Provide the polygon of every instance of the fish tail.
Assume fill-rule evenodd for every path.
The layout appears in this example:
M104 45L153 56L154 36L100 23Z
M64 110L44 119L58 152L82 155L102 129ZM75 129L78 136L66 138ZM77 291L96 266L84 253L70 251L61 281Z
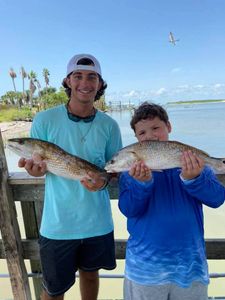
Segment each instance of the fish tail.
M210 162L209 165L210 166L211 166L216 174L225 174L225 158L215 158L211 157L209 158L213 160L213 161L212 165Z

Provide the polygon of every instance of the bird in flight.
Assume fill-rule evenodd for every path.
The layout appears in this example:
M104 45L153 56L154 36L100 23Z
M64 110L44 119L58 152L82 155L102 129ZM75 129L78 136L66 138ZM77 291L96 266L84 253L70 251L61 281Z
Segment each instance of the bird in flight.
M173 44L175 47L176 43L177 42L179 41L179 39L175 39L175 38L172 32L170 32L169 35L169 42Z

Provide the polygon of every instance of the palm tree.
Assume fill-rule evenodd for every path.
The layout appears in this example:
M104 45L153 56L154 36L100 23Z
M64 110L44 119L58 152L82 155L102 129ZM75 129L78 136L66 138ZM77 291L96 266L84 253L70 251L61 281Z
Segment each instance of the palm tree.
M27 73L26 73L24 68L23 67L22 65L21 69L21 73L20 71L22 78L22 87L23 95L23 99L25 102L25 96L26 98L25 92L24 79L27 78Z
M30 95L30 108L34 107L33 106L33 95L36 89L36 87L34 83L34 81L38 78L36 78L37 76L35 72L31 70L29 74L28 73L28 78L30 81L29 85Z
M43 74L46 85L46 88L48 88L49 84L49 79L50 73L48 69L44 68L43 71L43 73L41 74Z
M41 85L38 79L36 78L35 77L34 82L35 84L38 89L38 104L37 102L38 106L38 112L40 110L41 102Z
M10 68L9 74L12 79L14 90L16 93L15 79L17 76L14 70L12 69L14 68Z

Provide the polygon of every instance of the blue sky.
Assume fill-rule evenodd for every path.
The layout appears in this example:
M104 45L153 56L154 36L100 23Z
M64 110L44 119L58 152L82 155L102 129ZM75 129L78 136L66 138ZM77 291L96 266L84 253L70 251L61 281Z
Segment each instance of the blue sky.
M54 0L27 0L13 1L0 0L0 96L9 90L13 90L11 79L8 73L11 66L17 72L16 85L18 91L22 91L22 82L19 72L22 65L28 73L32 70L36 72L40 82L44 86L42 71L46 67L50 72L50 85L58 89L65 74L68 60L76 53L90 53L96 56L100 61L104 80L108 83L106 95L107 101L139 101L150 100L160 103L164 103L177 100L206 99L225 99L225 0L219 0L128 0L84 0L80 1L70 0L60 1ZM169 34L170 30L178 40L176 47L169 43Z

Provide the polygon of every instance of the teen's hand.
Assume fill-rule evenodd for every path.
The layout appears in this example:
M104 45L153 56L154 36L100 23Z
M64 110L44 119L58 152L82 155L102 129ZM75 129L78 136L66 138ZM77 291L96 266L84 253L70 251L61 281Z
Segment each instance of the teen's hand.
M144 163L145 162L140 161L139 162L135 162L132 166L129 172L129 175L136 179L136 180L143 181L143 182L151 180L152 176L152 172L151 171Z
M182 169L181 175L183 179L188 180L194 179L194 178L199 176L203 169L205 164L203 159L202 159L190 150L186 151L184 151L181 157L181 161Z
M107 179L106 179L100 175L98 175L92 172L88 172L86 176L80 180L81 184L87 189L92 192L100 190L105 184Z
M41 156L39 161L35 161L32 159L26 159L22 157L18 162L18 166L21 168L25 168L28 173L32 176L37 177L43 176L45 175L47 171L47 167L45 162L42 161Z

